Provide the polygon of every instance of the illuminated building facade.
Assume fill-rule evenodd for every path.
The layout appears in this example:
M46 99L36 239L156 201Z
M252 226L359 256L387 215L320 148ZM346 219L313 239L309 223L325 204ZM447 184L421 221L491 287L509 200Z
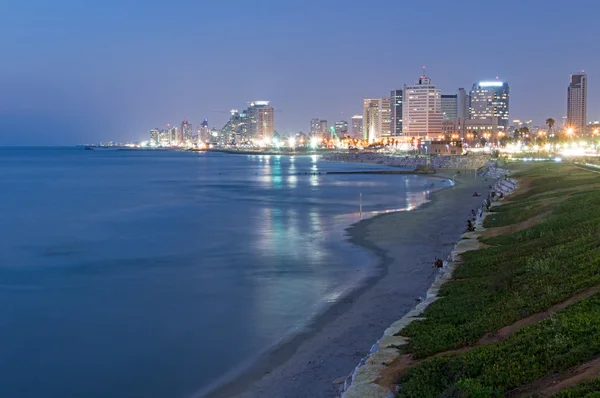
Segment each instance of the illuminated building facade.
M181 125L182 142L191 141L192 139L192 126L191 124L184 120Z
M503 130L507 130L509 126L509 87L508 83L499 81L483 81L474 84L470 93L470 106L469 111L471 120L485 120L490 118L497 117L500 125Z
M361 115L353 115L351 119L352 126L351 131L352 137L356 139L362 139L363 137L363 116Z
M567 128L572 129L576 134L585 132L587 121L587 76L584 72L571 75L568 89L567 112Z
M441 110L443 114L443 120L456 120L458 116L458 94L441 94Z
M403 118L402 114L403 104L403 89L391 90L391 136L403 136Z
M436 139L441 138L443 130L443 114L441 110L441 96L440 91L424 73L415 85L404 85L403 110L403 133L405 137L422 139L428 137L432 139Z
M270 105L270 101L252 101L246 112L248 119L248 136L254 139L272 139L274 132L274 110Z
M310 135L313 136L319 136L321 130L320 119L316 118L312 119L311 118L310 127Z
M391 107L392 100L389 96L385 98L365 99L363 101L363 139L364 139L371 143L379 141L381 138L390 137L392 133L392 105Z
M335 124L335 130L337 137L341 139L342 138L346 137L348 133L348 122L346 121L336 121Z

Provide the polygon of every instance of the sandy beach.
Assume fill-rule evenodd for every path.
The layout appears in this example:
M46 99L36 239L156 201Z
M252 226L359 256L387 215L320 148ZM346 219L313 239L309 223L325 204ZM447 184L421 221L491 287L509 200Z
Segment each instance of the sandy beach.
M469 212L480 205L482 198L471 196L474 191L487 193L490 182L480 177L474 178L474 172L464 172L456 178L454 187L434 192L430 195L432 200L415 211L384 214L357 223L348 230L351 241L376 253L380 258L380 272L363 286L333 305L330 309L316 319L307 332L294 337L263 357L249 371L207 396L212 397L335 397L340 395L340 387L388 326L408 312L426 292L438 272L431 265L436 256L445 259L464 231ZM452 178L454 171L449 170L436 174L437 177Z

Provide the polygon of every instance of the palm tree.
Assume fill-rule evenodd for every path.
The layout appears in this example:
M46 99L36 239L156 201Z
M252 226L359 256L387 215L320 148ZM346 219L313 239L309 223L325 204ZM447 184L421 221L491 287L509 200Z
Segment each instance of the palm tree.
M553 127L555 124L555 120L551 118L547 118L549 119L546 119L546 125L547 125L549 129L548 136L550 136L552 132Z

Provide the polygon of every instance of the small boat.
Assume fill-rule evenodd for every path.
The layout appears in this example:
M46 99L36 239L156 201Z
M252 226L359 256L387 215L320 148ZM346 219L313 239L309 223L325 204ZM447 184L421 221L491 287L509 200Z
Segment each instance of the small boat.
M94 148L90 146L85 146L84 150L94 150Z

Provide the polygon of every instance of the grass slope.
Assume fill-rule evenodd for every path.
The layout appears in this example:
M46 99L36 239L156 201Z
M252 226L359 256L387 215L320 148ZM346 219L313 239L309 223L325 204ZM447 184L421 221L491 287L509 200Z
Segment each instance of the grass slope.
M514 197L512 203L496 208L497 212L489 217L488 226L503 226L523 221L540 214L548 213L547 219L529 229L488 239L484 242L492 247L464 254L464 262L455 273L455 279L444 286L440 293L443 298L432 304L424 313L426 319L412 323L401 334L411 338L406 350L418 358L426 358L438 353L476 343L481 337L530 315L546 310L586 289L600 284L600 193L595 185L600 183L600 176L568 165L539 164L523 166L517 177L529 180L530 189ZM600 354L600 298L592 297L568 308L545 321L522 330L502 343L478 348L464 354L430 359L408 372L401 382L401 396L493 396L552 372L561 370Z

